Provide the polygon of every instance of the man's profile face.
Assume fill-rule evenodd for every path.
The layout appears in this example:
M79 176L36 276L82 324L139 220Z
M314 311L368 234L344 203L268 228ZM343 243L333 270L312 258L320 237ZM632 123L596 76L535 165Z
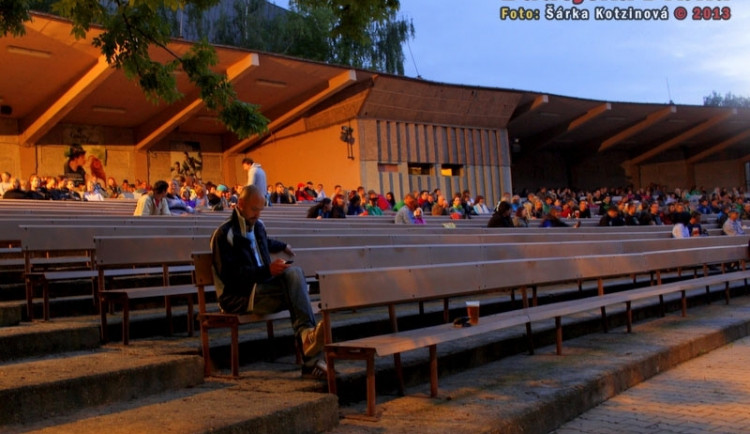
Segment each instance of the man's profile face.
M260 217L261 213L265 207L265 200L260 194L253 194L238 202L237 204L237 208L240 214L251 226L255 224Z

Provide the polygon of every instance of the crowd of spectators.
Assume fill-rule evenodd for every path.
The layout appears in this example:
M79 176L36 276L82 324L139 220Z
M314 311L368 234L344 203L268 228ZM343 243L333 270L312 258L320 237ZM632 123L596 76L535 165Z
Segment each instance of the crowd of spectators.
M702 214L715 214L717 224L728 234L744 234L740 221L744 219L750 219L750 195L740 188L730 190L718 188L709 191L701 188L677 189L668 192L659 186L653 185L647 188L635 190L631 188L619 189L600 188L593 191L574 191L570 189L550 189L542 188L533 193L527 192L521 195L504 194L488 225L500 227L556 226L561 219L578 220L582 218L599 218L599 226L672 225L675 238L706 235L707 231L700 225Z
M469 190L447 197L439 189L409 192L400 202L393 192L380 193L360 186L347 191L340 185L335 186L329 196L322 185L307 181L291 187L279 182L268 186L268 204L311 204L308 218L342 218L353 216L395 214L407 204L413 205L407 217L411 223L420 223L430 216L449 216L453 219L468 219L473 216L493 214L488 226L526 227L531 226L561 226L584 218L598 218L601 226L660 225L678 225L674 236L706 234L705 229L694 230L702 215L713 214L721 228L729 219L731 227L727 226L725 232L742 232L741 220L750 220L750 195L741 188L707 190L700 188L666 190L656 184L642 189L604 187L590 191L562 188L556 189L540 188L533 192L524 191L519 194L504 193L495 206L482 195L473 196ZM88 174L84 183L76 183L71 177L31 175L28 179L14 177L7 171L0 174L0 197L19 199L93 201L121 198L137 199L152 192L153 187L143 180L117 182L112 176L104 180ZM180 176L169 181L165 198L171 215L233 208L243 185L230 186L201 181L189 176ZM736 219L730 218L736 211Z

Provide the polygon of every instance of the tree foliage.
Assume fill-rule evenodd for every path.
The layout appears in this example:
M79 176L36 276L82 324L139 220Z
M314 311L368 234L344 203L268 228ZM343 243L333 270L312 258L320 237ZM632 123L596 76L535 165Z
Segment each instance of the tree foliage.
M750 98L736 95L730 92L726 93L724 96L713 90L710 95L704 97L704 106L720 107L743 108L750 108Z
M328 11L332 17L331 25L328 29L328 40L331 47L331 57L327 60L339 64L372 69L389 73L404 74L403 62L404 60L403 43L414 36L414 28L411 22L403 18L397 17L401 3L397 0L291 0L292 10L308 17L320 10Z
M185 37L190 38L206 37L213 43L229 45L282 54L314 60L398 74L404 74L404 62L403 43L414 35L414 28L410 21L397 17L399 2L394 0L331 1L309 0L294 0L290 1L291 11L285 11L262 0L225 0L211 12L212 18L207 20L206 14L197 13L188 8L184 17L172 17L174 29L180 25L176 22L181 19Z
M183 96L177 87L175 72L181 70L200 91L200 95L207 107L218 112L220 120L232 131L242 138L265 131L269 121L260 113L258 106L240 101L227 77L210 69L219 61L215 50L205 41L193 45L187 53L181 56L171 50L168 45L173 32L169 23L163 19L165 9L174 11L188 6L198 11L206 9L216 4L219 0L60 0L49 2L32 2L20 0L0 0L0 34L19 36L25 33L24 22L30 20L29 7L51 4L52 12L71 20L73 25L72 34L79 39L85 38L93 25L101 26L104 31L92 39L92 44L100 49L110 65L123 71L130 78L136 80L149 100L156 101L175 102ZM170 54L171 60L163 63L152 59L148 49L155 45Z

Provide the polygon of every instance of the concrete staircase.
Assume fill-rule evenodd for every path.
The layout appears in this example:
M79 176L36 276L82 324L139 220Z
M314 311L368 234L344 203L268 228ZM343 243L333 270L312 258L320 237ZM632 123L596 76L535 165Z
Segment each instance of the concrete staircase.
M540 432L547 431L613 394L669 367L747 334L750 327L750 304L744 288L736 287L730 307L718 302L705 308L706 293L694 291L686 320L669 313L664 319L654 301L635 306L635 334L625 335L622 309L609 309L610 334L602 334L597 313L564 319L565 357L552 356L553 324L534 324L537 356L526 356L524 330L520 329L439 347L441 397L435 400L424 397L428 387L425 352L403 354L407 391L406 397L397 396L391 358L377 361L380 419L370 423L346 416L363 414L364 366L360 363L338 363L340 399L325 393L325 383L299 379L299 367L294 364L291 330L286 322L278 322L274 341L267 341L264 324L245 326L241 332L241 378L203 377L198 337L187 337L182 328L185 313L175 312L176 336L166 337L163 309L134 310L131 320L132 345L126 347L116 342L100 345L98 317L90 315L54 318L49 322L24 322L0 328L0 432L230 432L413 432L414 426L402 421L418 421L428 432L461 431L462 414L471 409L472 423L487 423L499 432ZM335 339L386 331L389 325L384 309L336 315ZM398 324L401 329L440 321L442 303L427 304L425 316L419 316L416 303ZM219 331L212 333L212 363L221 373L228 374L229 337ZM581 294L567 286L540 293L540 303L593 294L591 285ZM661 343L658 332L707 321L707 317L716 324L699 330L694 327L681 339L672 337ZM510 296L501 293L482 302L483 315L511 307ZM68 305L80 303L82 312L91 299L70 293L52 301ZM0 302L0 318L6 309L17 313L21 301ZM451 317L465 314L460 302L455 302ZM667 312L678 311L679 302L667 299ZM115 316L110 326L116 340L120 325ZM600 358L624 361L607 366ZM601 369L587 369L589 358ZM723 296L717 289L711 298L718 301ZM656 330L651 335L643 331L648 327Z

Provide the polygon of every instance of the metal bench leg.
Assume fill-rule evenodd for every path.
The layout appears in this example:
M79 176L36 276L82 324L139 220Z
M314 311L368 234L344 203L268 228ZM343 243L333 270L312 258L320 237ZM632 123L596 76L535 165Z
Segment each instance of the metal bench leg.
M49 293L49 283L45 278L42 285L43 291L43 317L45 321L49 321L50 319Z
M108 342L108 338L107 313L109 309L108 302L102 297L100 297L100 304L99 302L100 310L101 334L101 339L103 343Z
M664 317L666 312L664 301L664 297L663 295L659 295L660 314L661 317Z
M236 378L239 377L239 358L238 335L238 324L234 323L231 327L231 364L232 376Z
M626 304L626 325L627 333L632 333L632 308L631 301L627 301Z
M430 382L430 396L435 398L438 394L438 371L437 364L436 345L429 346Z
M534 350L533 337L531 323L527 321L526 326L527 343L529 354L534 356ZM524 309L529 308L529 301L527 295L527 288L524 286L521 287L522 303Z
M375 377L374 358L374 354L370 353L367 358L366 362L367 364L366 373L367 407L367 415L371 417L375 417L376 411L376 398Z
M396 372L398 383L398 390L399 396L405 396L405 383L402 366L401 354L396 352L393 356L394 360L394 368Z
M327 376L328 390L329 394L337 394L336 380L335 373L335 365L334 358L330 352L326 351L325 355L327 368Z
M686 317L687 315L687 306L686 291L682 289L681 294L681 303L682 313L682 317Z
M729 305L730 303L730 286L728 281L726 282L725 283L725 301L726 305Z
M599 309L601 310L602 326L604 333L608 333L608 328L606 312L606 308L603 306ZM603 296L604 292L603 279L599 278L597 282L597 290L599 296Z
M563 337L561 321L561 317L557 316L556 318L555 316L556 339L556 354L558 355L562 355L562 343Z
M34 316L33 307L33 285L31 285L29 276L28 278L27 276L25 284L25 289L27 305L27 313L28 321L33 321Z
M168 325L168 336L172 336L174 332L174 327L172 321L172 310L171 297L167 296L165 296L165 303L166 317Z
M125 299L122 303L122 327L123 345L129 345L129 301Z
M191 337L194 335L194 304L192 295L187 295L187 319L188 323L187 326L188 336Z

